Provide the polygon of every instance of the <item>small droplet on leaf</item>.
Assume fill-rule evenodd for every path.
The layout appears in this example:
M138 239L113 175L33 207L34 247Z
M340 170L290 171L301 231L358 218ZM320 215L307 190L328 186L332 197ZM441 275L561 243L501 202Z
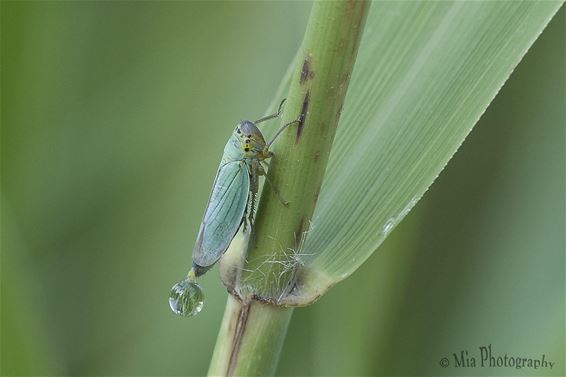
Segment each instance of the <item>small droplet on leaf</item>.
M390 218L386 223L383 228L383 235L386 236L389 234L394 227L395 223L395 219L394 218Z

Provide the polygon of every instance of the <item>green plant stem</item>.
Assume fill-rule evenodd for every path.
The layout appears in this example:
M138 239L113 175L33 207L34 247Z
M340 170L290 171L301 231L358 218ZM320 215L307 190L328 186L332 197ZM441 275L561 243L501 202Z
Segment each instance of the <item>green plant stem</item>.
M284 298L297 284L297 272L301 267L296 254L300 252L301 240L309 228L350 78L369 5L367 1L320 1L314 3L296 67L292 79L282 120L282 125L300 119L298 123L285 130L272 148L274 155L270 163L268 178L290 204L284 207L268 184L264 188L254 223L254 233L249 243L244 267L236 279L222 278L236 296L229 299L208 375L257 375L268 376L274 374L292 310L279 306Z
M268 177L273 186L278 188L283 198L290 203L284 207L269 185L265 185L254 224L255 234L248 247L245 266L235 289L244 300L252 298L278 304L293 286L298 265L295 253L300 253L300 241L309 228L311 218L315 207L355 59L363 25L370 4L360 1L323 1L314 3L304 40L299 55L299 60L292 79L282 120L283 125L301 118L299 123L285 130L272 148L274 155L271 161Z
M216 345L208 373L209 376L269 376L274 374L293 309L291 308L286 309L254 301L243 304L238 300L230 295L228 299L223 322L218 336Z

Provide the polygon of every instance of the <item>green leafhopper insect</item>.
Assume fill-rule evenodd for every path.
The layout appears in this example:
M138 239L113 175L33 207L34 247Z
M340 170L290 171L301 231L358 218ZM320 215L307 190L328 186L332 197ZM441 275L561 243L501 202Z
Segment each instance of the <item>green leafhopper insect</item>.
M192 255L193 264L186 280L176 284L173 288L169 301L172 309L175 313L182 315L195 315L202 309L203 296L200 287L196 282L196 277L203 275L208 270L220 259L227 249L240 227L244 224L244 232L248 227L252 229L255 210L256 197L259 187L259 176L265 176L267 182L271 184L267 178L265 169L262 165L266 159L273 157L273 153L269 150L270 146L286 127L301 121L297 120L286 124L281 127L270 142L266 143L263 135L256 125L277 117L281 114L284 101L283 99L276 113L262 118L254 122L248 120L244 120L238 123L225 146L223 156L215 177L212 190L200 227ZM286 204L275 188L271 185L279 199Z

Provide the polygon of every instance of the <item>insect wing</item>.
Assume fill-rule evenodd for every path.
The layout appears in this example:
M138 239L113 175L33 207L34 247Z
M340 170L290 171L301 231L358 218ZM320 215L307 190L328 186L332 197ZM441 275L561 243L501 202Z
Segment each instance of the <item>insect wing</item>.
M203 267L213 266L227 249L241 224L247 202L250 182L247 166L243 161L233 161L224 164L219 168L208 204L204 214L195 246L193 250L193 263Z

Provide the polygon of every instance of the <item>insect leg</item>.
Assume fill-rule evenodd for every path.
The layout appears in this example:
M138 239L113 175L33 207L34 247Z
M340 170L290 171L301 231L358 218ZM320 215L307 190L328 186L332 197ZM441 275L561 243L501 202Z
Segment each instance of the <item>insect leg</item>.
M246 233L248 227L248 223L247 221L248 217L249 201L249 197L248 199L244 210L243 219L242 217L243 228L243 232ZM251 224L250 225L251 227Z
M302 121L302 117L299 118L284 125L279 129L271 140L266 146L265 149L268 150L271 145L282 132L283 131L288 127L294 124L297 124L301 122Z
M250 184L255 185L254 189L250 189L248 201L247 215L247 219L253 234L253 224L256 207L257 197L258 180L257 176L253 178L252 179Z
M278 110L276 113L263 117L258 120L257 120L253 123L258 124L264 122L268 120L276 118L280 116L282 112L283 106L286 100L287 99L283 99L279 106Z
M255 242L255 235L254 218L256 209L258 186L258 175L250 175L250 188L247 202L246 206L246 210L244 214L244 218L242 220L244 223L244 230L249 227L250 242Z
M267 176L266 172L261 164L264 163L269 166L267 162L264 160L260 161L256 160L253 165L252 169L254 173L255 176L264 176L267 182L271 187L276 195L278 199L284 206L288 206L289 202L284 199L279 192L279 190L273 185L271 181Z
M284 199L281 195L278 190L272 183L269 178L265 175L266 182L270 185L276 195L278 199L283 205L287 207L289 204L289 202Z
M244 223L244 232L247 228L246 224L249 226L250 232L253 237L253 224L256 206L257 193L259 189L259 185L258 174L256 173L255 162L252 161L251 164L246 163L246 167L250 180L248 195L243 219Z
M255 234L254 219L256 207L256 202L257 194L252 192L250 192L249 205L249 210L247 220L249 225L250 231L251 236L253 241Z

